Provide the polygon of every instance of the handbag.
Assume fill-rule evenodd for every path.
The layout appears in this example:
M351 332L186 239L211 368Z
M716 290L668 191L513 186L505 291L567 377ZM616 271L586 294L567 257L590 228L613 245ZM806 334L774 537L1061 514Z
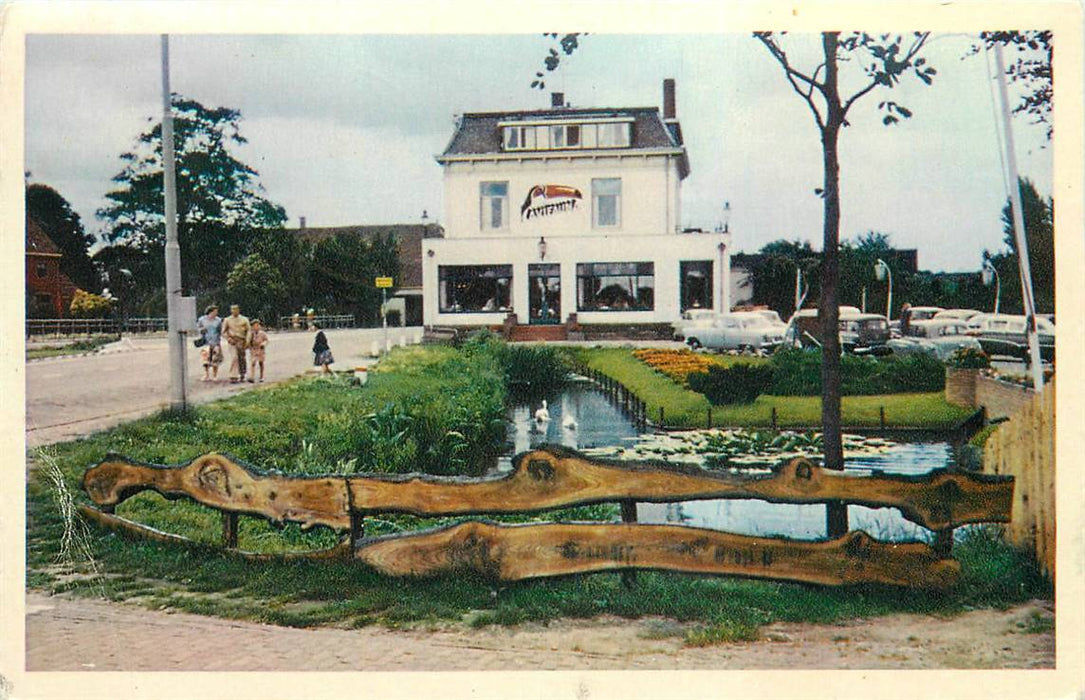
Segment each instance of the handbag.
M193 344L196 348L200 348L206 345L207 341L205 337L201 337L194 340Z

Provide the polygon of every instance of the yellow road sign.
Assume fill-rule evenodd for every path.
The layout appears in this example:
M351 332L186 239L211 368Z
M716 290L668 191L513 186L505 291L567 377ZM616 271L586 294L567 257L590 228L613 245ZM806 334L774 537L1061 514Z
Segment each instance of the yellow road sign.
M376 288L391 288L393 285L393 277L375 277L375 284Z

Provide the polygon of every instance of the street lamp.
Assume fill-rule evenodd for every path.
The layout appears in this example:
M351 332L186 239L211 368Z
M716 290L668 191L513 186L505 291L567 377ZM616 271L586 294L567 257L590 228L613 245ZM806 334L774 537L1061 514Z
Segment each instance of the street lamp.
M540 260L544 260L546 255L548 246L546 241L544 237L540 237L537 246Z
M994 312L997 316L999 312L1000 294L1000 280L996 269L991 263L989 259L984 259L981 274L984 285L989 287L993 280L996 289Z
M876 278L880 281L888 279L887 292L887 320L891 321L892 299L892 278L891 269L885 261L880 258L876 260L875 267Z

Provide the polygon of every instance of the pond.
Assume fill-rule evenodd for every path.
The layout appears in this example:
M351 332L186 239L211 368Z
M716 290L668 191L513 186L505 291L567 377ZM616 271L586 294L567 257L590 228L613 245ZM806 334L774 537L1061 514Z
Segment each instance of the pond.
M512 405L509 410L508 445L498 464L498 472L511 471L511 456L543 444L560 444L599 456L640 459L664 457L672 461L702 461L695 448L685 446L703 444L706 431L686 431L659 436L639 433L630 420L601 393L589 384L575 384L548 402L550 422L538 423L533 416L542 403ZM820 539L826 536L825 505L775 504L757 500L728 500L724 499L663 504L637 503L638 521L648 523L678 523L755 536L785 536L798 539ZM846 470L858 473L877 471L885 473L920 474L954 465L953 450L948 442L899 442L850 436L847 441ZM897 541L931 539L931 532L904 519L896 509L850 505L848 509L850 528L864 530L878 539ZM575 427L564 425L569 417L575 422ZM763 464L769 464L781 458L776 455Z

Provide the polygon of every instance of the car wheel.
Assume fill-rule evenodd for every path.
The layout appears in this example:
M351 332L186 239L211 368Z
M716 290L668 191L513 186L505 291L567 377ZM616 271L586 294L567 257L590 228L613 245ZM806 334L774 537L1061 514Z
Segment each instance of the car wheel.
M697 338L690 338L686 340L688 346L693 349L698 349L702 346Z

